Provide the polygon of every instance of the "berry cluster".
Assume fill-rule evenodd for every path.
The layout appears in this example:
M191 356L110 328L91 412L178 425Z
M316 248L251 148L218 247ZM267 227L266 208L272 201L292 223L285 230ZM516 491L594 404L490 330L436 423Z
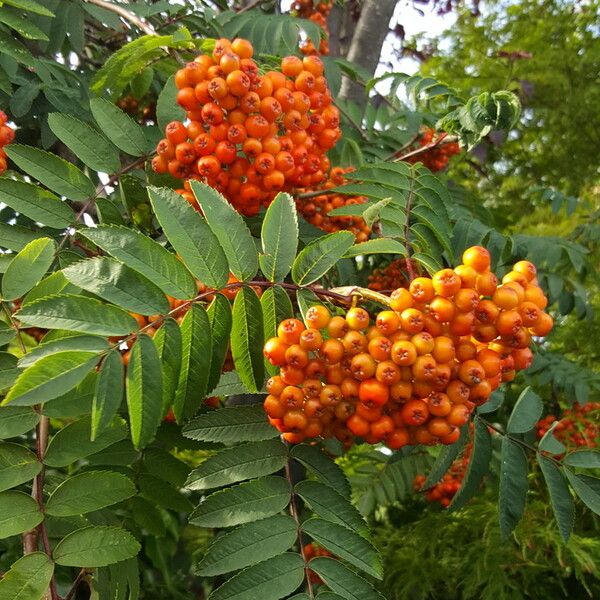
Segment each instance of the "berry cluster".
M373 444L381 442L394 449L409 444L451 444L458 438L460 426L466 423L475 407L484 403L501 382L513 380L517 371L531 365L532 353L529 347L532 335L545 336L552 327L552 318L544 311L547 301L536 280L536 269L532 263L520 260L504 278L501 286L491 269L488 250L477 246L465 250L462 264L454 269L443 269L431 277L417 277L405 288L397 288L389 298L390 309L379 312L373 325L367 311L359 307L350 308L344 317L334 316L322 305L313 306L306 313L304 323L297 319L286 319L279 324L277 337L267 340L263 353L272 364L280 367L280 373L267 382L268 395L263 405L271 421L289 442L299 442L307 438L334 436L349 445L355 436Z
M438 502L444 509L449 506L453 498L460 488L466 473L473 447L472 441L466 445L461 457L455 460L440 482L425 491L425 497L429 503ZM415 491L421 491L422 487L426 480L426 476L422 475L417 475L413 484Z
M445 142L440 139L440 143L417 155L407 158L405 162L414 163L421 162L426 167L433 172L437 172L445 169L448 164L450 157L460 153L460 147L458 143L454 142ZM425 128L418 142L420 148L426 146L433 142L436 135L436 130L429 128Z
M6 171L7 167L7 156L3 148L14 140L15 134L14 130L8 125L8 116L2 111L0 111L0 175Z
M386 266L374 269L368 279L368 288L375 291L393 290L398 288L407 286L409 282L409 276L407 268L407 259L401 258L393 261ZM412 265L415 272L418 268L413 261Z
M334 232L342 230L350 231L355 235L358 242L366 241L369 237L370 231L362 217L342 216L335 216L329 214L332 209L348 205L365 203L368 199L364 196L348 196L341 194L326 193L307 199L296 197L297 209L309 223L327 232ZM343 174L353 171L352 167L347 168L333 167L330 172L327 181L315 190L300 190L307 191L329 190L345 183Z
M566 409L559 421L555 415L548 415L537 423L537 435L540 440L550 428L554 422L558 422L552 434L569 449L580 447L596 448L600 446L600 403L591 402L584 405L575 403L572 409Z
M328 25L326 20L333 6L333 0L324 1L306 0L296 0L292 5L292 11L299 17L308 19L320 26L324 30L328 38L329 32ZM300 44L300 49L303 54L309 55L319 54L324 55L329 55L329 46L327 38L323 38L320 42L318 50L314 45L310 39L302 40Z
M185 180L184 189L179 191L191 204L196 202L189 190L189 179L202 180L222 192L239 211L248 216L258 214L261 203L267 205L280 190L313 186L323 181L331 165L325 153L336 144L340 136L338 109L333 105L321 60L315 56L308 56L303 59L293 56L282 58L280 71L268 71L263 75L253 58L253 47L249 41L237 38L233 41L218 39L211 56L202 54L176 73L177 103L186 109L187 125L175 120L167 125L164 138L157 144L157 155L151 163L157 173L169 173L175 178Z
M143 124L154 122L156 122L156 102L152 100L148 101L138 101L134 96L129 95L121 98L116 103L119 108Z

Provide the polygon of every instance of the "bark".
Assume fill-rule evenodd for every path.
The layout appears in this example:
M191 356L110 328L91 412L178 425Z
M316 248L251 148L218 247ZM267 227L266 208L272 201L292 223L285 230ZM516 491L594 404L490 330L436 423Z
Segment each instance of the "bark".
M384 40L389 30L389 23L393 15L397 0L365 0L361 7L361 14L355 29L347 56L348 60L357 63L373 74L378 66ZM355 84L345 77L340 93L340 97L345 100L351 100L363 106L366 102L366 96L362 86Z

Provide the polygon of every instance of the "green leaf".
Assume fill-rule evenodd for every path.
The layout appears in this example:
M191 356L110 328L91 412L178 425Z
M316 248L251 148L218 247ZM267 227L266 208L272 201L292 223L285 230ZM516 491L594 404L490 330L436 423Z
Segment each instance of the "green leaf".
M82 229L78 233L86 238L116 259L122 262L148 279L169 295L179 299L191 299L198 293L193 277L177 257L155 241L140 232L124 227L109 225L101 225L96 228Z
M350 498L351 489L344 473L340 467L329 457L323 451L320 447L303 444L298 444L292 448L290 455L306 467L318 480L334 489L340 494L346 498Z
M565 473L570 483L580 500L591 510L598 515L600 515L600 480L599 478L576 474L565 468Z
M43 297L61 293L69 293L76 294L80 292L80 289L73 285L66 279L61 271L55 271L43 279L26 294L22 301L22 305L26 304Z
M191 512L193 506L189 499L177 490L162 478L158 478L147 474L142 474L137 481L140 492L147 500L151 501L153 505L180 512L187 513Z
M563 454L566 450L566 446L556 438L553 433L558 423L556 420L552 425L546 432L539 442L538 448L540 451L549 452L558 455Z
M37 185L0 177L0 201L33 220L53 228L62 229L73 223L75 216L68 204L62 201L56 196Z
M48 125L57 138L61 141L71 150L78 159L93 170L110 174L117 172L120 167L119 152L103 135L86 123L72 116L60 113L49 113L48 118Z
M230 527L268 517L280 512L289 504L291 491L287 480L281 477L269 476L263 478L239 484L214 493L207 497L193 512L190 516L190 523L202 527Z
M176 391L179 381L179 376L181 367L182 351L182 339L181 330L174 319L168 318L163 323L154 336L153 341L156 346L158 354L162 367L162 381L163 385L162 410L162 414L164 415L174 400Z
M129 478L120 473L105 471L87 471L70 477L61 483L50 495L45 506L45 513L57 517L62 517L85 514L115 504L133 496L136 492L136 488Z
M321 577L325 583L331 590L347 600L384 600L383 596L372 587L368 582L337 560L326 557L317 557L310 561L309 565L311 569Z
M41 600L46 597L46 593L54 570L54 564L47 554L42 552L34 552L18 559L0 581L0 596L5 600Z
M5 491L0 494L0 539L7 538L32 529L38 525L44 518L39 508L37 501L28 494L16 491Z
M492 448L491 437L487 427L483 421L476 417L474 420L474 431L473 450L466 474L461 487L455 495L449 508L452 510L457 510L463 506L473 495L479 487L484 476L487 474L492 454Z
M40 29L26 18L22 16L16 11L5 7L0 13L0 21L4 23L19 33L23 37L27 39L36 40L48 41L47 35Z
M207 386L207 393L212 392L218 384L221 377L223 367L229 348L230 335L232 324L232 316L231 305L228 299L224 296L220 294L216 294L207 311L210 323L212 335L212 359L211 357L209 380Z
M137 322L132 316L122 309L105 304L95 299L66 294L41 298L22 307L15 315L24 325L49 329L62 329L107 336L114 336L125 335L137 330L138 326Z
M54 17L54 13L44 6L34 0L4 0L3 3L26 11L35 13L43 16Z
M467 441L469 434L469 425L462 426L460 437L454 444L442 446L434 464L426 480L420 489L428 489L441 480L443 476L448 470L454 461L462 451Z
M226 256L217 238L205 221L194 208L178 194L165 188L148 187L148 192L156 217L167 238L186 266L194 276L211 288L220 289L227 283L229 275L229 268Z
M163 89L158 96L156 107L156 113L158 125L161 131L164 131L169 122L174 121L185 121L186 111L176 103L176 96L178 91L174 81L175 77L173 74L167 81Z
M95 187L91 180L79 169L62 158L37 148L20 144L10 144L5 149L8 156L19 168L39 181L51 190L72 200L82 201L94 195Z
M120 353L116 349L107 354L101 365L95 388L93 400L91 420L91 440L94 441L105 429L111 422L113 418L117 413L122 403L124 388L124 367Z
M80 383L95 366L99 360L98 353L75 351L64 351L43 357L22 372L2 403L29 406L46 402L66 393Z
M311 508L316 515L326 520L346 527L358 533L364 537L369 536L368 528L363 518L350 501L335 490L327 485L314 481L306 480L298 483L295 487L295 493L299 495Z
M10 262L2 279L2 294L5 300L16 300L25 294L39 282L53 263L56 249L55 242L48 238L41 238L32 241L23 248Z
M264 216L261 233L262 247L262 253L259 258L260 267L264 275L271 281L277 282L283 281L289 272L296 256L299 232L296 208L292 196L286 193L279 193L269 206Z
M104 352L109 349L109 345L106 339L96 336L80 334L64 335L66 332L57 331L56 334L63 334L63 337L55 336L52 340L48 333L42 342L22 357L19 361L19 367L22 368L28 367L34 364L40 359L64 351L81 351L99 354Z
M0 390L13 384L19 373L17 366L17 357L7 352L0 352Z
M12 59L30 68L34 68L36 61L30 51L11 33L3 28L0 31L0 54L5 54Z
M51 439L44 458L44 464L53 467L64 467L80 459L96 453L126 438L128 433L126 424L123 419L115 417L102 433L94 441L90 440L91 417L84 417L67 425L56 433Z
M180 326L182 336L182 348L181 365L178 384L173 405L173 410L178 421L192 417L200 407L206 394L212 353L212 338L209 318L203 306L195 304L185 315Z
M545 480L549 492L552 509L559 528L562 539L566 543L569 538L573 527L575 516L575 504L571 495L566 479L557 465L549 459L538 454L537 459Z
M540 419L543 409L543 405L541 400L537 394L528 386L519 396L508 421L507 428L507 433L526 433L531 430Z
M252 236L242 217L228 201L218 192L213 188L196 180L190 180L191 188L206 218L207 223L217 238L227 258L231 272L242 282L250 279L258 272L258 253Z
M266 289L261 296L260 301L263 314L263 321L264 339L266 340L277 335L277 327L281 321L294 316L294 310L288 294L282 287L276 285ZM265 358L264 363L269 374L273 375L277 373L278 368L270 364Z
M343 257L344 257L354 242L354 235L347 231L340 231L338 232L329 234L312 241L299 253L294 262L292 268L292 278L297 285L307 285L315 282L328 272Z
M76 262L63 269L64 276L73 284L129 311L144 315L165 314L171 309L164 294L155 284L126 265L108 257L97 257Z
M240 406L238 407L229 407L212 411L198 416L184 427L182 432L184 436L199 441L233 444L240 442L266 440L278 436L278 432L268 421L262 406Z
M304 564L302 558L296 553L284 553L261 563L248 567L224 583L210 594L209 600L255 600L259 598L263 600L278 600L288 595L296 590L302 582L304 577Z
M406 257L407 255L405 246L396 240L388 238L377 238L353 245L345 255L344 258L350 258L363 255L378 254L392 254Z
M381 560L376 550L366 539L349 529L341 525L316 518L312 518L305 521L302 525L302 531L323 547L331 552L336 556L344 560L375 578L382 579L383 571Z
M600 451L591 449L589 450L578 450L571 452L564 457L563 464L573 467L586 468L600 468Z
M260 300L253 289L243 286L238 292L235 298L233 308L233 320L231 334L231 348L234 364L242 383L252 392L257 392L262 389L264 381L264 363L262 349L264 342L263 317Z
M111 102L102 98L92 98L90 101L90 107L92 114L100 129L117 148L130 155L138 157L145 154L148 146L143 129L129 116Z
M105 526L89 526L70 533L57 544L53 552L54 561L59 565L66 566L95 568L109 565L136 556L141 547L131 533L119 527Z
M7 406L0 409L0 440L19 436L33 429L38 423L41 416L30 407Z
M17 225L10 225L0 222L0 248L5 248L16 251L21 250L30 241L44 237L41 233L31 231L30 229Z
M14 339L17 333L15 329L2 321L0 321L0 346L3 346L10 342L13 338Z
M0 491L6 490L31 480L40 472L42 466L33 453L23 446L12 443L2 442L0 445Z
M157 349L150 337L144 334L138 337L131 351L130 360L127 370L126 383L126 395L132 440L136 449L142 448L148 445L154 438L163 416L162 405L163 398L162 383L162 369Z
M195 573L200 576L210 577L222 574L256 564L288 550L295 542L297 535L297 530L295 522L290 516L280 515L249 523L215 538L202 560L195 568Z
M183 487L191 468L186 464L165 450L157 448L151 447L144 450L144 465L147 471L152 475L165 481L178 488Z
M226 449L207 459L197 468L190 473L185 486L191 490L203 490L225 486L230 484L271 474L283 468L287 460L286 446L278 439L263 441L253 442Z
M522 447L505 436L502 441L501 462L499 492L499 519L501 535L505 538L512 532L524 514L528 484L528 464L527 457Z

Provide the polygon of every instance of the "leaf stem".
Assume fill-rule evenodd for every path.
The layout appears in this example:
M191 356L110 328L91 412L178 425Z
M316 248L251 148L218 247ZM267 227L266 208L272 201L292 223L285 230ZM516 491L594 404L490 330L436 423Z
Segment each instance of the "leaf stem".
M18 341L22 351L26 354L26 347L24 342L18 325L8 307L5 302L1 302L4 311L10 321L11 325L16 331Z
M143 21L134 14L122 6L108 2L104 0L85 0L85 1L117 14L125 20L134 25L143 32L148 35L156 35L156 33L152 27Z
M410 188L407 195L405 220L404 229L404 240L407 254L406 259L406 266L409 279L409 284L415 278L415 274L411 257L411 247L409 239L410 231L410 215L412 208L412 203L414 198L413 183L414 178L411 175L410 180Z
M394 162L398 162L403 161L414 156L417 156L431 149L444 144L457 142L458 138L455 136L451 136L444 132L433 141L412 151L402 154L394 159Z
M64 600L72 600L74 597L81 582L84 578L87 572L85 568L82 568L79 572L77 576L66 595Z

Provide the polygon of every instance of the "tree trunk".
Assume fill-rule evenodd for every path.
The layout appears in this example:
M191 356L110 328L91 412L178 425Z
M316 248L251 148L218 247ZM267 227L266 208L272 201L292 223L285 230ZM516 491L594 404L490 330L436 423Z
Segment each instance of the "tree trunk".
M378 66L384 40L389 30L389 23L393 15L397 0L365 0L361 7L361 14L355 29L347 56L348 60L359 64L373 74ZM340 98L350 100L362 105L366 104L366 96L363 88L345 77L340 93Z

